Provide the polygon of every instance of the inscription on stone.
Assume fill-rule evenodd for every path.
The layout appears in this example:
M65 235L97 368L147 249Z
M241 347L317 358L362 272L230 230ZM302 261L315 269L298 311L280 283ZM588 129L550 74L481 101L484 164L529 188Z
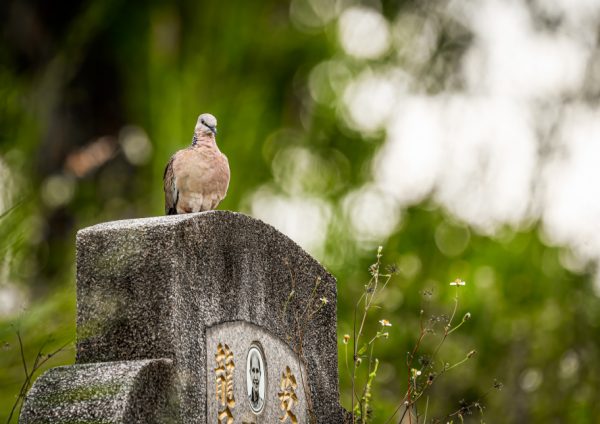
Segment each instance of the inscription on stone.
M232 410L235 406L235 399L233 389L233 374L235 369L235 365L232 351L227 344L223 345L220 342L217 347L217 352L215 355L215 359L217 366L215 369L216 385L215 389L217 402L219 406L218 417L218 423L233 424L233 418Z
M292 373L289 367L286 367L286 371L282 374L280 387L281 391L277 394L280 401L280 408L284 411L284 415L280 419L281 422L285 422L289 419L293 424L297 424L298 422L297 418L293 411L294 404L299 400L296 394L297 384L295 376Z
M304 384L300 376L307 374L298 357L285 343L264 329L244 321L222 323L208 328L206 334L207 352L213 352L213 361L217 366L206 371L214 383L208 385L207 402L208 422L221 424L242 423L308 423L308 410ZM240 358L246 359L240 367ZM234 355L237 360L237 367L234 363Z

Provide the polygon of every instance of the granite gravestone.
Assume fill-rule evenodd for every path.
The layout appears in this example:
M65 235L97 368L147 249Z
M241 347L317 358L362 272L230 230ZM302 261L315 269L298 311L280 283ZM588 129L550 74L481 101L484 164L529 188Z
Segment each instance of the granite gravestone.
M80 230L77 237L77 357L75 365L51 369L38 379L28 395L20 417L22 424L65 422L132 423L344 423L345 413L338 403L336 324L336 280L291 240L267 224L239 213L214 211L203 213L112 222Z

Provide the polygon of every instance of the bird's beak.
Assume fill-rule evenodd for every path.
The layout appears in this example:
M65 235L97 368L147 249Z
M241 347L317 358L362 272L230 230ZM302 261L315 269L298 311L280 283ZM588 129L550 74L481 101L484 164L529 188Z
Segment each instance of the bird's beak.
M212 126L208 126L208 127L214 135L217 135L217 131L216 127Z

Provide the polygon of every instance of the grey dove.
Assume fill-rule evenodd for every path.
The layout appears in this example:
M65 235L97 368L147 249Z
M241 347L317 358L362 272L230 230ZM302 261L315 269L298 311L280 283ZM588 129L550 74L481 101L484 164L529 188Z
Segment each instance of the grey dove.
M176 152L170 159L164 172L163 180L165 196L165 214L170 215L205 211L215 209L226 194L230 178L230 171L227 158L216 145L217 121L213 115L205 113L199 116L195 128L191 146Z

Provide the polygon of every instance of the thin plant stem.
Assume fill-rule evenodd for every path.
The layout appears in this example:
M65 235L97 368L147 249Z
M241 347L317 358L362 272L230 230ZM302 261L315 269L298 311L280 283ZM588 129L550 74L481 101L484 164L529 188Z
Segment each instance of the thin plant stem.
M409 410L424 394L428 386L413 398L412 394L416 391L416 380L414 385L410 383L413 379L411 373L412 364L415 355L419 348L422 340L425 334L423 323L423 309L421 309L420 327L421 331L418 339L413 349L407 357L408 379L408 386L406 394L399 405L385 423L389 423L403 406L407 406L400 418L399 423L401 423L408 412L409 414L409 424L412 423L412 417ZM448 336L463 325L467 321L464 319L457 325L452 328L452 323L456 315L458 308L459 298L457 285L453 309L450 317L447 323L444 327L444 333L440 341L434 350L433 358L436 358L438 353ZM444 367L434 379L438 378L445 372L466 362L471 357L467 357L449 367Z
M24 352L22 340L20 333L20 331L17 331L17 335L19 343L20 353L21 358L24 371L26 378L29 374L24 354Z
M66 348L71 342L71 340L54 351L44 356L42 353L49 339L44 342L39 349L31 369L29 370L26 364L25 355L21 336L19 330L17 330L17 337L19 341L20 354L25 372L25 379L21 387L18 395L11 409L11 411L7 420L7 424L10 424L17 408L23 402L25 398L33 377L39 368L43 366L48 360Z
M366 286L364 291L356 303L354 308L353 331L353 359L352 382L352 412L355 408L355 401L359 402L359 409L362 409L362 402L356 391L356 365L358 358L358 349L360 345L360 339L363 333L364 327L368 313L371 308L376 297L379 292L383 291L391 279L392 274L380 274L379 271L382 257L381 250L378 250L376 263L372 267L372 276ZM358 331L356 330L357 318L357 311L362 301L364 307ZM386 278L381 287L379 288L380 277ZM353 414L353 424L355 421L354 412ZM370 372L371 366L368 367Z
M454 300L454 304L453 311L449 319L447 324L444 328L444 334L441 340L434 351L433 356L435 358L440 349L447 337L450 333L451 325L456 313L458 306L458 285L456 289L456 294Z

